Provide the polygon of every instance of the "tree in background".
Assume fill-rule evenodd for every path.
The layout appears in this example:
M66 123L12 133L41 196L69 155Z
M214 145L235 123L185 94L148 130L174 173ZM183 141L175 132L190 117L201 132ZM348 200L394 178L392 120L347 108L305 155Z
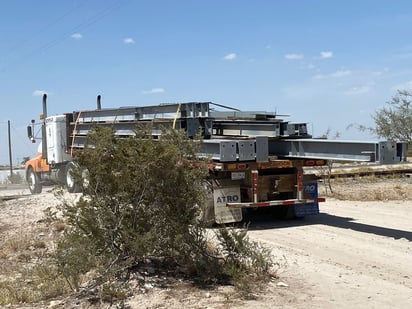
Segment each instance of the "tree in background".
M404 90L398 90L397 94L393 96L386 106L376 111L372 116L375 123L375 127L368 127L361 125L356 125L360 131L368 131L377 136L385 139L410 142L412 141L412 92ZM352 123L348 128L354 125Z
M388 102L389 106L388 107L384 107L376 112L373 116L376 126L375 131L376 135L386 138L390 140L411 141L412 139L412 92L398 90L398 93Z

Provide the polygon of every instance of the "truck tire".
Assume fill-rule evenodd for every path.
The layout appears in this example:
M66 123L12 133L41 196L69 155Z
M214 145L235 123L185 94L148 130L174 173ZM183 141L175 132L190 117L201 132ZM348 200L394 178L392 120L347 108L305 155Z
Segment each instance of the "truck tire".
M81 189L80 180L78 179L79 175L78 176L80 168L79 167L76 163L70 162L69 162L66 167L66 171L65 176L66 174L65 180L65 184L68 192L71 193L77 193L81 192L82 187Z
M38 175L34 170L34 169L30 167L27 172L26 177L26 179L28 183L29 189L32 194L40 194L42 191L42 184Z

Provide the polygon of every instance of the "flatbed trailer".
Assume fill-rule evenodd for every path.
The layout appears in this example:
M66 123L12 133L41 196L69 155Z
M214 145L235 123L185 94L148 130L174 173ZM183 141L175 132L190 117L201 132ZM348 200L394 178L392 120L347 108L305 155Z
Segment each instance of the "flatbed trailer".
M70 112L57 115L47 116L46 94L43 98L42 131L42 142L37 156L25 163L26 177L31 192L36 195L42 191L42 184L49 182L64 184L70 193L80 190L71 172L78 168L75 158L76 151L85 147L88 143L88 134L96 126L113 127L116 137L135 136L137 125L147 123L151 124L153 138L160 138L164 129L185 131L188 138L194 138L200 134L202 138L202 148L196 156L209 159L208 195L207 206L203 214L204 222L221 223L238 222L242 220L242 210L268 207L277 215L291 217L299 217L319 214L319 203L325 200L318 196L316 176L303 174L303 166L321 166L326 164L328 160L365 161L399 163L406 160L407 147L405 143L393 142L384 142L334 141L314 139L308 132L306 123L291 123L278 118L274 113L232 110L228 112L215 110L213 102L196 102L163 104L152 106L137 106L102 109L100 96L97 97L97 109ZM28 127L28 137L35 142L34 130L35 120Z

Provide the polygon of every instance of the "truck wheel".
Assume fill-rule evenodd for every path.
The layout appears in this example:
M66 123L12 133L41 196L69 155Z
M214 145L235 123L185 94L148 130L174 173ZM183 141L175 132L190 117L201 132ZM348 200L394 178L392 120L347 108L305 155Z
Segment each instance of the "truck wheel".
M69 193L76 193L81 192L81 187L79 183L79 179L76 177L80 177L79 172L79 167L76 163L71 162L67 164L66 169L66 186Z
M27 173L26 178L28 183L29 189L32 194L40 194L42 191L42 185L40 181L40 179L38 175L33 169L34 168L30 168Z

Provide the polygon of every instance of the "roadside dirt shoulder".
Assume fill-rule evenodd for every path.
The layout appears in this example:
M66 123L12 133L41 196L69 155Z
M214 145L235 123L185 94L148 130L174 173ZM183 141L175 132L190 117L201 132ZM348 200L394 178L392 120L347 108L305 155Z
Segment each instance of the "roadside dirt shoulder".
M144 291L138 289L128 302L129 308L351 308L409 308L412 301L412 201L407 195L397 200L365 201L343 201L330 198L320 205L321 215L298 220L279 221L266 217L251 217L249 236L254 240L260 241L272 249L275 260L279 262L279 278L269 284L266 291L252 300L240 300L230 287L207 289L199 289L181 282L167 287L157 286L156 282L148 283ZM10 239L17 235L22 235L28 239L44 238L51 236L42 234L42 219L46 208L56 206L59 202L52 193L47 192L34 196L26 196L24 191L18 192L22 197L0 202L0 245L4 251L5 245L10 246ZM40 305L25 305L18 308L93 308L85 301L70 298L54 300ZM379 187L385 197L384 190L399 192L399 184L391 182L374 186L350 185L352 192L368 192L371 196ZM19 253L11 251L1 255L0 278L17 275L10 272L7 267ZM401 182L403 192L412 192L412 184ZM14 193L2 191L0 196L8 196Z

